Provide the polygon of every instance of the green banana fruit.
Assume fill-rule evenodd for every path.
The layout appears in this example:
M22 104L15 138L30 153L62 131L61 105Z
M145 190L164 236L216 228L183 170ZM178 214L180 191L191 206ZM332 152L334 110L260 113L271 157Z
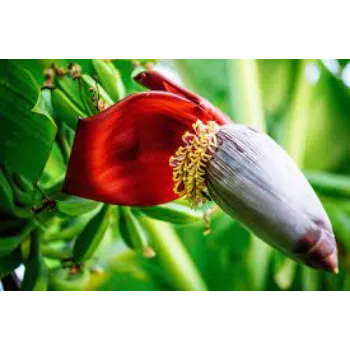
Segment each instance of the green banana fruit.
M74 79L69 76L65 76L63 77L59 77L56 81L56 85L68 98L76 107L79 110L84 110L84 104L82 100L81 99L79 85L78 79Z
M86 113L81 109L75 105L72 101L65 93L58 89L53 89L51 99L54 112L55 118L66 124L69 127L75 131L78 121L79 117L86 117Z
M121 207L117 206L113 206L112 209L111 221L110 226L112 232L113 238L120 238L120 229L119 225L120 219L120 215Z
M81 98L84 103L85 109L89 115L96 115L99 111L104 109L110 106L114 103L113 101L102 87L102 86L98 84L95 80L88 75L83 74L80 78L79 81L80 92ZM101 101L103 105L99 105Z
M12 174L8 168L0 165L0 196L3 192L3 200L0 204L0 209L4 211L12 214L19 218L23 219L27 219L33 217L32 209L36 203L40 201L41 197L40 193L30 181L20 174L14 173ZM9 205L9 201L12 197L12 205ZM1 207L1 204L3 204L4 208Z
M133 250L142 252L146 255L154 256L154 252L151 254L152 251L150 247L149 239L147 233L145 229L138 219L138 211L132 211L130 207L121 207L120 230L122 236L126 244Z
M16 205L21 208L30 208L34 205L35 201L32 194L31 193L27 193L20 191L17 187L13 187L13 191L15 196L15 205Z
M176 224L187 224L199 221L203 219L203 214L183 205L175 203L169 203L167 204L150 207L140 207L136 209L140 211L150 217L158 220L170 222Z
M64 181L64 177L60 177L62 178L57 179L49 188L45 189L45 192L48 197L55 199L60 199L61 197L66 198L67 198L68 195L66 195L60 191L62 191L62 189Z
M2 169L0 167L0 210L8 213L12 213L14 209L14 196L12 188L7 179Z
M120 73L114 65L110 62L106 62L100 59L93 59L92 62L94 68L97 74L99 80L102 86L111 98L116 102L121 99L125 97L126 93L125 89Z
M47 257L45 257L45 263L49 271L49 277L50 275L50 271L61 267L62 265L62 261L57 259L51 259ZM49 287L48 289L50 290ZM50 277L49 278L50 280Z
M97 249L110 223L110 213L111 207L104 205L102 209L86 226L82 232L77 238L74 244L73 249L73 262L80 263L87 260L92 257L94 253Z
M43 241L47 243L57 241L68 241L74 238L82 232L84 228L87 224L101 209L101 207L97 207L96 209L92 211L82 215L75 217L68 217L60 224L60 228L49 232L47 229Z
M28 258L30 253L31 243L30 237L27 237L20 245L21 255L23 260L26 261Z
M30 181L26 179L21 175L15 173L11 173L6 167L3 172L6 177L8 183L11 187L14 195L14 204L20 208L32 207L34 203L37 198L35 196L36 192L34 189L34 185L30 183Z
M34 216L33 215L33 214L30 207L25 207L27 208L16 206L15 206L13 211L14 215L20 218L24 219L28 219Z
M47 258L59 260L67 260L71 259L72 255L71 247L65 242L61 241L55 241L57 242L52 242L48 244L43 244L41 245L41 249L42 255L46 257Z
M29 235L36 227L36 223L34 221L30 221L27 224L21 231L18 235L9 237L0 238L0 257L3 256L7 255L14 251Z
M24 192L18 188L14 182L12 182L13 184L12 189L15 196L15 205L20 208L30 208L34 205L37 198L34 197L34 192Z
M75 134L75 132L70 128L66 125L62 125L62 133L65 138L67 141L69 146L71 147L73 145Z
M69 268L58 268L50 271L49 280L49 286L50 290L61 291L81 291L85 290L89 283L90 279L90 272L85 268L71 267Z
M79 216L90 212L102 207L103 205L102 203L78 197L73 196L69 196L69 197L57 203L58 213L65 214L63 215L72 217L76 216Z
M30 249L28 258L25 264L26 268L24 278L21 287L22 291L46 291L48 288L48 271L43 258L41 254L39 241L38 232L32 230L30 241Z
M93 212L83 215L79 217L70 218L64 222L59 230L55 232L45 235L44 242L67 241L72 239L81 233L84 228L91 219L93 217L97 214L98 210Z
M14 173L13 176L13 181L20 191L28 193L31 192L35 191L34 184L24 176L20 174L16 173Z

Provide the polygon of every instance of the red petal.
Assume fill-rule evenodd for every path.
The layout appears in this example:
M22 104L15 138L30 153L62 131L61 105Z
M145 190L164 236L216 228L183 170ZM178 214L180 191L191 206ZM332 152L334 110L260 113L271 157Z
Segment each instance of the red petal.
M231 121L228 116L215 107L207 100L176 84L159 73L153 70L150 70L139 73L134 79L140 84L152 90L167 91L182 96L196 104L206 110L206 112L210 114L212 118L212 120L216 121L219 125L227 124Z
M80 120L77 129L64 187L64 191L71 194L107 203L125 205L155 205L171 201L178 197L173 192L172 170L169 164L169 158L177 149L182 142L181 138L185 131L189 129L196 120L200 119L205 122L210 120L211 116L195 104L179 96L165 92L148 92L131 95L96 116Z

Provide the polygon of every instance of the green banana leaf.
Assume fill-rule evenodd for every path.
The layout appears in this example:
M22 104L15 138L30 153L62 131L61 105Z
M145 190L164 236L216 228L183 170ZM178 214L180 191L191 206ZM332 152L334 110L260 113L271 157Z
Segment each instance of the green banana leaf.
M0 162L14 172L20 173L31 181L35 182L39 179L50 153L56 132L56 126L51 117L48 109L44 101L41 97L39 87L30 73L8 60L0 60Z

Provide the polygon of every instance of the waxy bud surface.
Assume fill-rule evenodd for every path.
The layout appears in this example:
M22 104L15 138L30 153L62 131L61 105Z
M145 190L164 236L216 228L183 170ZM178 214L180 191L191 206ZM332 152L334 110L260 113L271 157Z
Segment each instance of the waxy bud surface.
M229 124L220 128L217 137L218 146L217 150L209 162L206 173L206 180L209 192L213 200L226 212L235 218L269 244L279 249L293 258L315 268L334 272L338 272L337 252L335 240L330 221L317 196L304 176L284 150L268 136L245 126L234 124Z

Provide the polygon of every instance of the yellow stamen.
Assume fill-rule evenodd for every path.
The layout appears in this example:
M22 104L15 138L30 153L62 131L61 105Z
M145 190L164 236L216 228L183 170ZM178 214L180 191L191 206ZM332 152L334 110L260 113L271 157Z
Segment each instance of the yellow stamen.
M206 168L209 161L217 149L217 139L216 135L219 130L219 125L212 121L205 124L199 120L193 124L193 133L187 131L182 138L184 145L179 147L174 156L170 157L169 164L173 168L174 192L180 196L184 197L190 201L194 207L204 203L208 194L205 180Z

